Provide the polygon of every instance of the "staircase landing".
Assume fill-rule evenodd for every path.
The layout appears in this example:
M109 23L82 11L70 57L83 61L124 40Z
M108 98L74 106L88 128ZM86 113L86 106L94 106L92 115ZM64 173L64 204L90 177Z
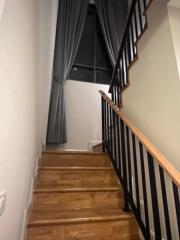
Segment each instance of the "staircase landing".
M78 152L44 152L42 158L41 166L39 170L38 180L33 197L33 210L27 226L27 240L84 240L104 240L108 239L115 240L134 240L139 239L139 231L134 216L126 213L121 210L123 207L123 194L114 171L111 166L110 160L107 155L102 153Z

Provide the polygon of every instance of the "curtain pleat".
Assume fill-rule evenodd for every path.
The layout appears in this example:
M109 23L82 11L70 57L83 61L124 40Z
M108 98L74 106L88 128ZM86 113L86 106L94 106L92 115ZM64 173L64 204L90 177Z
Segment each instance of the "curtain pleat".
M101 26L102 28L105 41L108 52L112 65L113 66L115 65L118 55L120 49L120 45L122 37L126 19L126 15L125 2L127 1L117 0L96 0L96 7Z
M68 76L70 72L74 62L77 52L82 34L86 18L89 2L89 0L59 0L58 16L57 21L56 37L54 59L53 74L50 103L48 124L47 137L47 144L63 144L67 142L67 134L65 113L64 90L64 83Z

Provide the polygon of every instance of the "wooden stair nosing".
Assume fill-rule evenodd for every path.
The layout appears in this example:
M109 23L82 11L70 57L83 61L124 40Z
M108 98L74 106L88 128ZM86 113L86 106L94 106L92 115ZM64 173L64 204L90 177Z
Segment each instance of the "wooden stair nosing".
M81 187L77 188L79 187L67 188L37 188L34 190L34 194L43 193L56 193L60 192L58 193L71 192L103 192L107 191L112 192L117 191L121 191L120 187L118 186L116 187L106 187L102 188L96 187L98 188L94 187Z
M125 214L121 211L119 209L119 213L118 211L112 214L111 216L109 215L104 214L104 215L84 217L78 216L66 218L49 219L31 220L31 218L29 222L28 225L29 229L31 227L48 226L65 224L74 223L87 223L96 222L115 221L122 221L133 220L135 219L133 215L131 214Z
M63 151L49 150L45 150L41 153L44 154L73 154L88 155L101 155L108 156L107 153L101 152L96 152L80 151Z
M77 167L79 166L75 167L77 166L71 167L64 167L48 166L43 166L39 167L39 170L53 170L51 171L56 170L73 170L71 171L78 170L84 170L82 171L87 170L91 170L96 171L100 170L111 171L113 170L111 166L107 167Z

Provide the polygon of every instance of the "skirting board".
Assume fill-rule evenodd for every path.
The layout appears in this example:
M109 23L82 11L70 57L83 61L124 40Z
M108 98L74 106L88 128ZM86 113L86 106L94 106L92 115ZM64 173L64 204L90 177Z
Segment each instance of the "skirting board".
M32 210L33 204L32 206L33 202L32 201L33 197L33 193L35 185L37 181L37 177L38 171L40 165L42 152L42 149L40 149L40 151L37 157L35 162L33 175L31 181L29 196L27 207L26 209L25 207L23 219L22 228L21 240L26 240L27 238L27 229L26 227L30 217Z

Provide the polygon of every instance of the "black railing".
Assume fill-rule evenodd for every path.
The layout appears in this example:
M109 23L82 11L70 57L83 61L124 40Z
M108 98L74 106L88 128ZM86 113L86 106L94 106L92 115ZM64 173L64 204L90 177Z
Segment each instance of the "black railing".
M180 174L150 142L143 135L138 129L133 126L130 122L114 103L101 91L102 99L102 125L103 149L108 152L112 162L123 188L125 203L124 210L128 212L131 208L134 213L142 233L146 240L155 239L179 240L180 232L180 201L179 197L180 191Z
M122 38L120 50L118 56L118 58L116 62L111 79L110 89L109 91L112 95L113 102L114 100L119 107L122 103L121 96L122 91L129 85L129 81L128 70L131 65L137 58L137 48L136 46L139 39L144 32L147 28L147 22L146 11L152 1L153 0L133 0L130 9L126 25L124 30L124 34Z

